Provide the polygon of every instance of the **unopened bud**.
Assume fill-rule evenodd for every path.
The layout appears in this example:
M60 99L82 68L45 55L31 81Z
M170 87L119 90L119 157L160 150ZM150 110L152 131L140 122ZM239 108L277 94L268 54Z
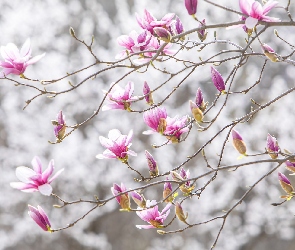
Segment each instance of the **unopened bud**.
M181 204L178 202L176 202L175 205L175 213L178 219L183 222L186 222L187 216L188 218L188 213L185 214L187 215L184 214Z
M237 131L233 129L232 131L233 145L238 152L243 155L247 154L246 153L246 145L241 136Z

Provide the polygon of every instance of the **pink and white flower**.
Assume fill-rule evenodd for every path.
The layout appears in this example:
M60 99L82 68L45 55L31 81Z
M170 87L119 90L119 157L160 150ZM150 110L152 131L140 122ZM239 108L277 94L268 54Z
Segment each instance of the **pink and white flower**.
M20 190L24 192L35 192L39 191L41 194L49 196L52 192L51 182L61 173L64 169L59 170L57 173L50 178L54 170L54 160L52 159L49 163L48 167L47 168L43 173L42 170L42 165L40 160L36 155L31 162L32 163L33 169L23 166L21 166L16 168L16 174L17 178L22 182L11 182L10 185L12 187Z
M114 196L118 196L115 198L120 205L123 210L130 210L130 199L128 193L123 194L119 196L116 195L119 195L121 193L128 191L127 190L124 184L122 182L120 187L118 184L114 183L112 188L111 189L112 192Z
M132 96L134 91L134 83L132 82L128 82L124 89L122 88L118 85L113 86L112 90L107 94L108 100L109 98L110 103L102 107L102 111L104 111L114 109L118 109L130 111L131 102L137 100L138 100L138 98L134 96L135 97Z
M189 131L189 129L186 124L188 119L187 116L180 117L178 116L173 117L175 118L167 117L166 122L167 122L165 132L164 130L164 134L171 142L176 143L180 141L181 137L181 135Z
M1 46L1 54L4 60L5 61L0 61L0 66L3 70L0 75L2 77L6 76L10 74L20 75L24 75L23 74L28 66L33 64L40 60L41 58L45 56L45 53L42 54L31 58L31 52L32 52L31 48L30 39L28 38L21 48L21 50L19 50L15 44L11 43L9 43L5 46Z
M29 209L28 213L29 215L36 223L38 225L45 231L47 231L51 232L51 225L49 220L48 217L45 212L42 208L41 206L37 206L37 208L34 207L30 205L28 205Z
M57 120L52 122L56 125L54 127L54 133L56 137L58 140L62 140L64 136L66 129L65 117L64 116L61 110L57 115Z
M149 201L149 199L146 203L146 207L149 207L153 206L155 207L145 209L141 211L138 211L136 212L139 217L144 221L148 222L151 225L136 225L137 228L142 229L161 228L163 228L163 225L164 221L168 216L170 212L171 203L168 203L162 211L163 212L159 212L158 207L159 206L154 204L156 204L156 201Z
M117 129L111 129L108 134L108 138L106 138L102 136L99 137L100 143L106 148L108 148L102 153L104 154L98 154L95 158L102 159L109 159L116 158L120 160L125 164L128 160L128 155L134 156L138 155L133 151L128 149L132 145L131 141L133 136L133 130L130 130L129 134L127 135L122 135L120 131Z
M262 6L258 1L252 0L239 0L239 5L242 12L244 14L248 16L245 20L245 24L248 29L253 29L260 20L262 21L269 22L279 22L280 20L281 19L267 16L267 14L279 3L276 1L270 0L265 4Z
M144 112L143 116L144 122L153 130L144 131L143 134L148 134L159 133L163 134L166 128L166 123L167 113L165 108L162 108L156 107L152 109L145 112Z

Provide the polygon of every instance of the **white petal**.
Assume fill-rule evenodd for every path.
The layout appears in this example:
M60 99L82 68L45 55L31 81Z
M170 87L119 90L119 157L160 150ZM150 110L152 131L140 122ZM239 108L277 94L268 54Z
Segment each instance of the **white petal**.
M37 173L33 170L27 167L21 166L16 168L16 175L18 179L22 182L27 183L31 182L30 177L37 175L35 174Z
M245 24L248 29L253 29L256 25L258 23L258 19L256 19L252 17L248 17L245 21Z
M38 188L41 194L48 196L50 196L52 192L52 188L50 184L45 184L38 187Z

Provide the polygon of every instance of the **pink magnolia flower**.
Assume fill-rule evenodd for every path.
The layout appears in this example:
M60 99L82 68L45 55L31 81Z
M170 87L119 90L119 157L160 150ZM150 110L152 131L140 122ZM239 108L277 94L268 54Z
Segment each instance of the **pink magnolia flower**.
M99 159L116 158L120 160L125 164L128 160L128 155L136 156L137 154L133 151L128 149L132 144L131 142L133 134L133 130L130 130L129 134L127 135L122 135L120 131L117 129L111 129L108 134L108 138L106 138L102 136L99 137L100 143L106 148L108 148L102 153L104 154L99 154L95 157Z
M66 129L65 117L64 116L61 110L57 115L57 120L52 122L55 124L54 129L54 133L57 139L62 140L64 136Z
M190 108L194 118L196 121L197 122L203 122L203 113L202 111L197 104L190 100L189 102L190 104Z
M289 180L285 175L279 172L278 175L279 182L282 188L287 194L286 196L281 196L281 198L286 198L284 199L291 200L289 199L293 198L294 193L294 189Z
M163 193L163 200L168 203L173 201L174 199L173 195L169 195L171 194L173 190L172 191L172 186L171 182L165 182L164 184ZM169 180L167 176L166 179L167 181Z
M118 196L115 198L122 208L124 210L130 210L130 199L128 193L123 194L119 196L116 195L119 195L121 193L128 191L127 190L124 184L122 182L120 187L118 184L114 183L112 188L111 189L112 192L114 196Z
M284 163L286 164L286 169L294 173L295 173L295 162L292 162L288 160ZM293 175L295 174L290 174Z
M16 168L16 174L17 178L22 182L11 182L10 185L12 187L20 190L24 192L34 192L39 191L41 194L49 196L52 192L52 188L50 184L64 169L59 170L56 174L49 178L52 174L54 170L54 160L50 161L47 169L43 172L42 171L42 165L40 160L36 155L31 162L32 163L33 169L28 168L28 167L21 166Z
M147 82L146 81L144 82L143 93L145 97L146 102L150 105L153 105L154 102L153 101L152 92L151 94L150 88Z
M186 124L187 120L187 116L184 116L180 118L179 116L175 116L174 118L167 117L166 121L167 123L166 128L164 132L164 134L171 142L176 143L180 141L180 138L182 134L188 132L189 130L189 129Z
M149 207L153 206L155 207L144 209L146 210L138 211L136 212L139 217L144 221L148 222L151 225L136 225L137 228L142 229L161 228L163 228L163 225L164 221L168 216L170 212L171 203L168 203L162 211L161 214L158 209L158 205L154 205L156 204L156 201L149 201L148 199L146 206Z
M154 28L157 27L161 27L165 28L169 26L170 26L171 22L175 15L174 13L169 13L165 15L162 19L158 21L150 12L145 9L143 18L141 17L136 13L136 18L139 25L142 29L147 30L152 34L154 34Z
M146 200L143 195L138 193L139 192L133 191L129 194L131 194L131 197L133 200L139 207L144 208L146 207Z
M137 100L138 98L134 96L133 98L132 95L134 91L134 83L132 82L128 82L124 89L122 88L118 85L113 86L112 90L107 95L108 98L110 102L110 104L105 105L102 107L102 111L104 111L114 109L120 109L130 111L131 102Z
M207 32L206 29L202 29L200 30L196 32L198 32L198 36L202 43L206 38L207 36ZM206 25L206 21L204 18L203 21L200 22L199 27L205 26Z
M45 231L47 231L51 232L51 225L49 220L48 217L45 212L42 208L41 206L37 206L37 208L34 207L30 205L28 205L29 209L28 213L31 218Z
M279 57L273 48L272 48L268 45L264 43L264 44L261 45L263 52L265 55L266 56L273 62L277 62L279 61Z
M143 116L144 122L153 130L144 131L143 134L150 134L158 132L159 133L163 134L166 128L166 123L167 113L165 108L162 108L156 107L152 109L145 112L144 112Z
M165 42L169 43L171 39L171 34L167 29L160 27L155 27L154 29L154 33L156 34L159 39Z
M149 172L152 177L155 176L157 176L159 173L159 171L157 163L152 155L146 150L145 149L145 153L149 169Z
M238 152L243 155L246 155L246 146L245 142L244 142L242 137L239 133L239 132L233 129L232 132L233 145Z
M33 64L40 60L41 58L45 56L45 53L42 54L31 58L31 49L30 40L29 37L23 45L20 51L19 50L14 43L9 43L5 46L1 46L1 54L4 60L5 61L0 61L0 67L4 69L3 70L1 74L1 78L10 74L21 75L25 72L25 71L28 66Z
M267 16L271 9L272 9L279 3L276 1L270 0L265 4L262 6L258 1L252 0L239 0L239 5L242 12L244 14L248 16L245 20L245 24L248 29L252 29L255 27L259 20L267 22L275 22L280 21L280 19L272 17Z

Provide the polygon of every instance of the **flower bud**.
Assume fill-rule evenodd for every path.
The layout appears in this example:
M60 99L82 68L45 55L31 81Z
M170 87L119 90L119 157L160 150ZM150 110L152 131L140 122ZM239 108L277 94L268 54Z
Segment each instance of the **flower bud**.
M295 173L295 163L288 160L284 163L286 164L286 169L290 171Z
M190 108L194 118L197 122L203 122L203 113L199 107L193 102L190 99Z
M117 195L126 191L128 191L122 182L120 187L118 184L114 183L112 188L111 189L112 192L114 196L117 196L115 198L120 205L123 211L124 210L129 211L130 209L130 199L128 193L123 194L119 196L118 197Z
M66 125L64 116L61 110L57 115L57 121L52 121L52 124L55 125L54 130L55 135L58 140L62 140L65 134L66 130Z
M187 216L188 218L188 213L185 214L187 215L184 214L181 204L179 202L175 202L175 213L178 219L183 222L186 222Z
M197 31L198 35L199 38L202 43L206 38L207 36L207 32L206 29L202 29ZM203 21L202 20L199 26L199 28L206 25L206 22L204 18Z
M163 200L168 203L173 201L174 199L175 198L171 195L170 195L172 192L172 186L170 182L166 182L164 183L163 196ZM168 178L165 179L168 180Z
M223 92L221 93L226 93L225 90L225 84L223 78L219 72L213 67L211 65L211 77L214 84L218 91Z
M131 197L133 200L139 207L144 208L146 207L146 200L143 195L138 193L139 192L133 191L129 194L131 194Z
M159 175L159 170L157 164L157 163L154 159L152 155L146 150L145 149L145 153L149 169L150 176L153 177Z
M246 155L246 145L241 136L237 131L233 129L232 131L233 145L238 152L243 155Z
M279 172L278 174L278 178L281 186L286 193L290 195L291 194L292 194L294 190L288 178L283 174Z
M194 15L196 14L198 1L196 0L185 0L184 3L185 1L185 6L187 10L189 15Z
M279 60L278 56L277 55L273 49L268 45L264 43L261 47L262 47L263 52L265 55L266 56L273 62L278 62Z
M268 153L272 159L276 159L278 156L279 148L276 138L271 136L272 135L268 134L267 139L267 146L266 148Z
M48 217L45 212L42 208L43 207L37 206L37 208L36 208L30 205L28 205L29 209L28 213L31 218L45 231L47 231L52 232L51 227L50 221L49 221Z
M183 182L184 180L178 173L174 171L170 171L170 173L173 179L174 180L178 182Z
M154 104L152 94L150 90L150 88L146 81L144 82L143 93L145 97L145 99L148 104L152 106Z
M160 40L162 40L167 43L169 43L171 40L171 36L170 32L166 29L161 27L156 27L154 28L153 29L153 30L156 34Z

